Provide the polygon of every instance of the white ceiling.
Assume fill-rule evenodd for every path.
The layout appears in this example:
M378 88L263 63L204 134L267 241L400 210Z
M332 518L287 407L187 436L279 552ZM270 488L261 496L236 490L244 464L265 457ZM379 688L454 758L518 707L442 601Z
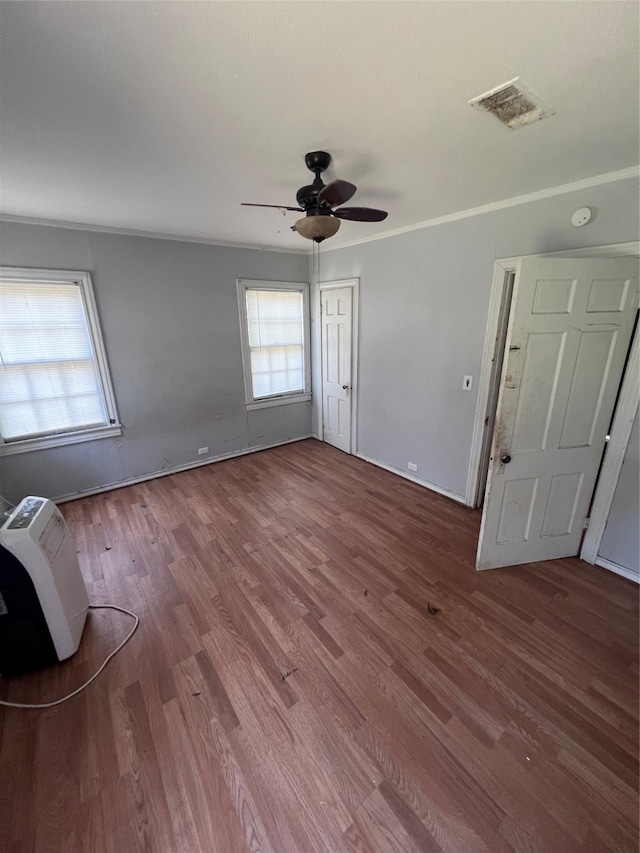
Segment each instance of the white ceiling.
M480 205L635 165L638 161L638 5L634 2L317 2L1 2L2 213L267 246L307 248L311 245L289 229L297 214L239 207L242 201L293 205L297 188L312 179L302 160L306 151L325 148L335 157L327 178L341 177L360 186L351 204L388 208L390 218L379 224L343 222L333 246ZM519 75L557 114L514 132L468 106L467 100Z

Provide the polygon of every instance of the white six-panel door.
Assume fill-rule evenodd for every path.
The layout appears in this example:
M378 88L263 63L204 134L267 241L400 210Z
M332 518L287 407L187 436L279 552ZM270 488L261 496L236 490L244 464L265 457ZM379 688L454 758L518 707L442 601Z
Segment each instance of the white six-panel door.
M515 284L477 558L478 570L576 555L579 549L630 340L638 303L638 259L629 258L607 260L523 258Z
M351 453L351 406L352 348L351 334L352 326L352 287L320 290L322 342L322 400L323 440L348 453Z

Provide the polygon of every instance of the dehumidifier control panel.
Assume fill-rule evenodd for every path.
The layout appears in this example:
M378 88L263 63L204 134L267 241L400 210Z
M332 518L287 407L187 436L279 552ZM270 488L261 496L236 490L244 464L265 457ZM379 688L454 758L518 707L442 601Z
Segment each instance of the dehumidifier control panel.
M27 528L45 502L43 499L31 497L23 500L20 505L18 511L7 525L7 529L20 529Z

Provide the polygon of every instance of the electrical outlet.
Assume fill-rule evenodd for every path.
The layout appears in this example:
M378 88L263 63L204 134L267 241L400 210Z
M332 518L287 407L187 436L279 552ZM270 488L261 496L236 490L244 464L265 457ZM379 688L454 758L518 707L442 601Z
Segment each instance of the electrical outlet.
M473 377L466 374L463 378L463 390L467 390L467 391L471 390L473 381Z
M209 447L203 447L198 449L198 455L205 455L209 453Z
M418 468L417 464L410 462L408 462L408 468L410 471L417 472Z

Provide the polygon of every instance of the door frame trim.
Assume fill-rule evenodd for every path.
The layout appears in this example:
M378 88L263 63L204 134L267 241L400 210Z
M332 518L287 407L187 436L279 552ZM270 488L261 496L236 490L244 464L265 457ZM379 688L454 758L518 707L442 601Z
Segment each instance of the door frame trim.
M474 509L476 505L478 484L480 479L480 466L485 436L485 420L487 416L493 371L493 360L503 295L508 275L512 273L518 274L521 257L499 259L495 261L489 305L476 407L470 458L465 495L465 504ZM497 368L500 374L502 368Z
M585 562L596 563L597 555L615 490L620 470L628 444L635 414L640 398L640 384L637 379L638 372L640 328L636 328L628 363L623 379L611 436L593 498L590 522L579 555ZM495 260L489 306L468 473L465 500L466 506L475 507L484 437L484 421L487 414L492 372L492 361L503 293L508 274L514 272L517 276L521 259L529 255ZM622 243L540 254L537 257L607 257L640 256L640 240Z
M320 440L324 442L323 415L322 368L322 333L321 310L321 291L348 288L352 290L351 366L351 387L350 391L351 413L350 448L349 453L355 456L357 452L357 424L359 343L358 339L359 321L359 292L360 280L358 276L349 279L318 282L314 289L314 314L318 321L313 350L313 358L319 369L317 373L319 385L317 392L317 399L319 403L317 409L316 434Z
M640 334L636 326L627 366L623 378L618 402L603 465L593 498L589 524L581 547L580 556L584 561L593 564L599 560L598 553L619 477L640 400L640 372L638 366L640 351Z

